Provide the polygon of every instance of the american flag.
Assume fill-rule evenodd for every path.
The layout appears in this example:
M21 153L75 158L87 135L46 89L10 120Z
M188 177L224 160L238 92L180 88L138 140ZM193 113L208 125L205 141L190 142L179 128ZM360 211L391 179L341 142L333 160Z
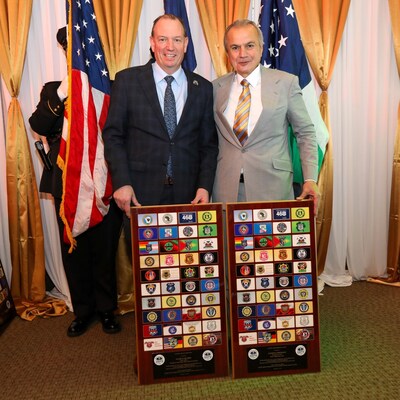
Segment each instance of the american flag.
M311 77L308 66L303 46L301 42L299 30L292 2L291 0L262 0L259 21L260 27L263 33L265 43L262 57L262 61L267 67L282 70L293 74L299 77L300 86L303 87L311 81Z
M63 172L63 195L60 213L65 225L64 238L65 242L71 244L70 253L73 249L76 242L74 238L96 224L100 223L108 211L112 191L111 182L104 156L104 149L102 137L102 131L107 115L110 98L110 81L100 40L92 0L69 0L68 35L68 60L69 90L58 163Z
M194 50L189 23L184 0L164 0L164 7L165 13L174 15L182 19L188 36L188 45L185 57L182 63L183 68L193 72L197 66L197 63L195 55Z
M264 48L261 60L262 64L269 68L273 68L285 71L298 76L300 86L303 92L303 96L306 106L316 130L318 146L318 156L319 168L321 168L327 142L329 138L329 133L319 111L316 95L303 46L301 40L299 29L294 8L291 0L261 0L261 8L259 18L259 26L263 33L264 41ZM289 132L294 172L294 181L298 183L302 183L303 179L299 152L295 138L290 128Z

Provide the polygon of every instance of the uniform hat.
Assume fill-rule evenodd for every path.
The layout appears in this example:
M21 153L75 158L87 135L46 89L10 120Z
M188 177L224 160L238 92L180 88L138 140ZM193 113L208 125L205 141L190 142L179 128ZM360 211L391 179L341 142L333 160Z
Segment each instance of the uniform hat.
M65 51L67 50L67 29L65 25L64 27L60 28L57 32L56 39L57 37L57 42L62 46Z

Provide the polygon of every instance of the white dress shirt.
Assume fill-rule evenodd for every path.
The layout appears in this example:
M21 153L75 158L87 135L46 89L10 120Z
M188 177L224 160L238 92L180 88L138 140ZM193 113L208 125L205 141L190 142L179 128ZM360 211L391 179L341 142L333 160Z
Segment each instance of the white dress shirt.
M227 108L225 109L224 114L231 127L233 127L235 117L235 113L243 87L240 82L245 79L249 82L249 85L251 97L250 112L248 126L248 136L250 136L262 112L261 89L261 79L260 66L258 66L251 74L244 78L240 74L235 74L231 87Z
M179 123L187 97L187 79L186 75L181 67L172 75L174 79L171 85L174 94L176 106L177 118L177 123ZM165 90L167 86L167 83L164 78L168 75L162 69L155 61L152 65L154 78L157 90L158 97L161 107L164 113L164 102Z

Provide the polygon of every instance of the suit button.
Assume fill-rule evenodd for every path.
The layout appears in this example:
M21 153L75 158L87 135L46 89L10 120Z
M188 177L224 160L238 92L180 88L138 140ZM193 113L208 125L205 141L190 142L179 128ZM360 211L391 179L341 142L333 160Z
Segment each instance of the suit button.
M247 152L245 151L247 150L242 148L241 151L243 153Z

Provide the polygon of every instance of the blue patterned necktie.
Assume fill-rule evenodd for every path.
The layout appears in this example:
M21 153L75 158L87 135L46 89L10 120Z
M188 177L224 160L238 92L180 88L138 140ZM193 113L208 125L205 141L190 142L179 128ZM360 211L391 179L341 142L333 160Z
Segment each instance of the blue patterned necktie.
M175 131L177 123L176 106L174 94L171 85L174 78L173 76L167 76L164 78L167 83L167 86L165 91L164 102L164 117L170 139L172 137ZM171 177L173 176L172 169L172 160L171 153L168 160L167 171L167 175Z

